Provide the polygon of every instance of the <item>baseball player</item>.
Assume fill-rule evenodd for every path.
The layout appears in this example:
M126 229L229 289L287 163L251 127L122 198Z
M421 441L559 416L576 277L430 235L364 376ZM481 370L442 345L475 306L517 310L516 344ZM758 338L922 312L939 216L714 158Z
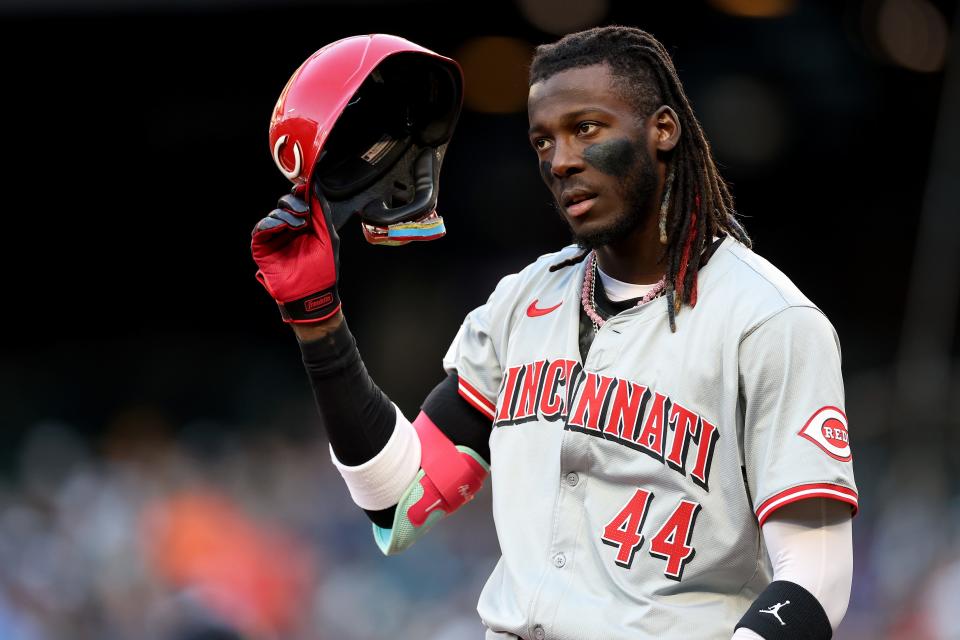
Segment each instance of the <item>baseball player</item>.
M434 524L469 501L489 475L501 558L481 594L478 609L489 639L609 640L630 638L753 639L831 638L848 605L852 569L851 518L857 508L837 337L827 318L783 273L752 251L748 235L736 219L732 200L665 48L646 31L612 25L575 33L537 49L530 68L529 135L543 178L576 242L502 279L485 303L468 314L442 361L448 377L430 393L412 422L393 405L366 372L336 296L338 208L354 208L371 194L343 197L325 186L331 179L320 163L294 179L298 186L254 229L253 250L259 275L297 335L337 466L354 500L371 517L375 541L385 553L402 552ZM391 235L391 225L430 225L436 200L404 211L404 221L378 226L377 236ZM421 146L440 149L450 137L455 108L431 125L446 132ZM285 109L280 102L274 120L279 141ZM297 159L274 155L283 170ZM411 128L394 136L424 137Z

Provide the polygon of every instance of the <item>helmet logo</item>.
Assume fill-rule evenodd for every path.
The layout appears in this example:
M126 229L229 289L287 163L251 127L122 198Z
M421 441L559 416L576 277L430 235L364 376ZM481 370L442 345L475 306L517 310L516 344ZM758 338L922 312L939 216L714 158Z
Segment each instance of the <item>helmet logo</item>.
M277 166L284 176L292 181L296 179L300 176L302 165L302 152L299 143L295 141L293 147L293 151L295 159L295 163L292 170L287 170L282 163L280 159L280 151L287 141L289 136L285 134L279 137L275 143L273 149L273 158Z

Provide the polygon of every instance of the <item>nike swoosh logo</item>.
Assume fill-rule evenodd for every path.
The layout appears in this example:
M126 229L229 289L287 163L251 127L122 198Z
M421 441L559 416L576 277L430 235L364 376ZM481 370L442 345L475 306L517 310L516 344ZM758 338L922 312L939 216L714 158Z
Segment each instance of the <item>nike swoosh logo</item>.
M562 301L554 306L546 308L539 308L536 306L539 300L535 299L529 306L526 311L526 314L530 317L536 317L545 315L550 313L558 308L562 305Z

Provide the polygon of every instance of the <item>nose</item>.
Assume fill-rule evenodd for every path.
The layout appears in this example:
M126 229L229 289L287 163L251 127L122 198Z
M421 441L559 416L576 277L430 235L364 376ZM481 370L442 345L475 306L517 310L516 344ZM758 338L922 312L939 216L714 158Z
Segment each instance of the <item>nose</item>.
M583 159L575 145L562 142L558 140L555 142L554 153L552 159L551 172L554 177L559 179L573 175L580 172L584 169Z

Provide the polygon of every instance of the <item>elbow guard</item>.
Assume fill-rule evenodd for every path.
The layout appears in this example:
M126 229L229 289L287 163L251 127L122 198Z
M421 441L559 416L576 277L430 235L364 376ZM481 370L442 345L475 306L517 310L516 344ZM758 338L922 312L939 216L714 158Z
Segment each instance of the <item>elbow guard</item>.
M396 507L392 527L388 529L373 525L374 538L378 546L385 555L393 555L408 548L442 518L452 513L471 500L480 489L484 479L489 474L489 467L482 457L469 447L454 445L425 413L421 412L413 423L419 437L421 448L421 468L400 499Z

